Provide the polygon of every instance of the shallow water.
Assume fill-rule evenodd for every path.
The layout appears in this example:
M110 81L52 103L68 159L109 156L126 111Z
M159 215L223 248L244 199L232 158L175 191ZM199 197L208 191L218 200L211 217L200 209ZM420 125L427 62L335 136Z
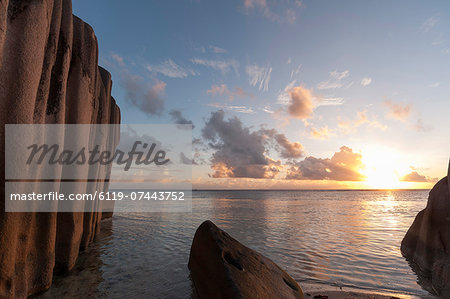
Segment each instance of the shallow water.
M196 228L208 218L245 245L262 253L284 268L300 284L322 286L326 288L338 287L398 293L421 297L427 296L427 292L418 285L416 276L400 253L400 243L416 214L426 206L428 191L194 191L193 196L193 213L140 213L118 214L102 223L102 231L97 241L81 255L76 268L68 276L55 278L53 287L41 297L68 296L87 296L115 298L130 297L175 298L189 298L192 292L187 265L190 247Z

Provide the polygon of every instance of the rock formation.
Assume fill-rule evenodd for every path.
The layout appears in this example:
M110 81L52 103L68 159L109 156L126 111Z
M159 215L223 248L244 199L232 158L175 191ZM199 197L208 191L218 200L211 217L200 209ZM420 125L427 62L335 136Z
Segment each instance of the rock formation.
M98 51L97 40L91 27L72 15L71 0L44 0L40 1L4 0L0 3L0 139L5 140L5 124L98 124L120 124L120 111L111 95L111 77L109 73L98 66ZM79 252L88 246L95 236L102 217L101 212L71 213L5 213L4 199L5 191L5 145L2 141L0 156L0 186L0 298L23 297L45 290L50 287L54 271L66 271L72 269ZM88 192L93 189L104 190L107 186L107 182L99 182L84 189ZM118 141L118 132L104 141L114 146Z
M425 209L419 212L403 240L401 246L401 251L405 257L419 267L421 271L427 276L431 276L431 282L433 290L439 295L445 297L450 297L450 165L448 176L439 181L430 192L427 205Z
M189 266L196 293L199 298L304 298L302 290L296 281L271 260L251 249L243 245L209 221L205 221L200 225L195 234L190 253Z

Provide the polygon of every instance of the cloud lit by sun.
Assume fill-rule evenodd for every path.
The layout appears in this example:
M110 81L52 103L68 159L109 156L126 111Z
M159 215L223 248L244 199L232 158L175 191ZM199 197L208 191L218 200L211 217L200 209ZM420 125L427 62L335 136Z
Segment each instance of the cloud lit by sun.
M366 178L365 180L368 187L376 189L392 189L415 188L419 188L420 184L413 182L408 182L402 181L403 177L408 174L411 170L409 163L403 159L400 153L392 149L379 145L371 146L363 151L362 160L365 167L362 173Z

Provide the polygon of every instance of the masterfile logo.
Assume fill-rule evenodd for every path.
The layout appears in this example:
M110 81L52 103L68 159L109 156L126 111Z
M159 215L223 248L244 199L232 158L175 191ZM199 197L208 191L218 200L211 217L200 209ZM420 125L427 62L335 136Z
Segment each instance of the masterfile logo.
M86 125L20 124L18 125L6 125L5 136L5 210L9 212L78 212L98 210L120 212L191 211L191 165L179 157L191 156L192 132L191 125Z

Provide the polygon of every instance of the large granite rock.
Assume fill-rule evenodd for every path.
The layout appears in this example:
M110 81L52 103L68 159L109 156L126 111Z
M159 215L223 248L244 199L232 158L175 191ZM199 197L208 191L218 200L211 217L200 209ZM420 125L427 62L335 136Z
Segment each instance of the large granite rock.
M1 0L0 6L0 138L4 141L5 131L5 124L37 124L42 123L75 124L120 123L120 111L111 95L111 78L109 73L98 66L98 52L97 41L92 28L81 20L72 16L71 0ZM5 213L4 199L5 163L5 145L2 141L0 156L0 298L24 297L44 290L51 286L53 271L66 271L72 269L80 250L84 249L93 239L98 231L102 214L94 211L83 213ZM109 182L102 181L83 188L87 192L106 189ZM119 133L109 136L104 142L113 145L117 144Z
M200 225L195 234L190 252L189 267L197 296L201 298L304 298L301 288L290 276L271 260L255 251L243 245L209 221L205 221Z
M432 288L438 295L450 297L450 180L450 165L448 176L439 181L430 192L427 205L425 209L419 212L404 238L401 245L401 251L406 258L419 268L420 272L427 276L431 276L431 282Z

